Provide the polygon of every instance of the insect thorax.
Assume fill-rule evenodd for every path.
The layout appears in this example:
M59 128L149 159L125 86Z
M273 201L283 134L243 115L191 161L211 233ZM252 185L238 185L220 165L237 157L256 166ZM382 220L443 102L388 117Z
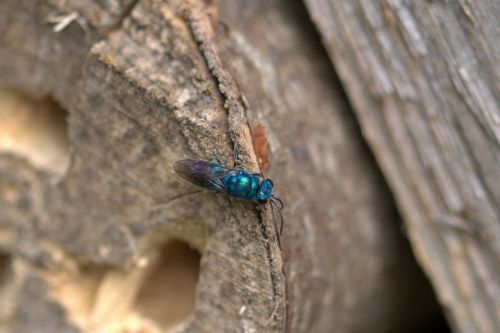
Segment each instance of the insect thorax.
M242 198L249 200L255 200L259 186L260 181L258 176L253 175L243 171L239 171L234 174L228 174L224 179L224 183L230 195L237 197Z

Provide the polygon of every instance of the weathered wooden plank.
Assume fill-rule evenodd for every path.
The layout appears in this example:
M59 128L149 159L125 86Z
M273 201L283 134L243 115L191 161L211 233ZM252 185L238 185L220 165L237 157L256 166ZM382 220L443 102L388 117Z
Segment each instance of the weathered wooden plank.
M31 260L36 261L41 256L47 256L49 276L45 282L54 288L53 294L64 307L71 321L85 331L108 331L121 321L120 327L126 328L135 311L134 298L144 280L159 238L177 237L185 240L203 252L203 273L197 288L198 299L194 318L183 326L185 331L237 331L244 324L257 331L280 330L284 303L279 296L283 278L269 274L274 271L281 275L280 260L276 241L268 240L262 225L270 226L270 220L262 222L251 204L235 203L232 211L224 198L217 199L206 193L189 195L194 189L175 176L171 166L175 160L195 154L212 158L215 150L223 156L230 156L226 132L228 128L224 104L193 38L187 10L196 11L194 5L186 8L157 1L146 1L133 8L120 29L86 30L74 22L58 32L46 31L50 38L49 45L65 38L76 44L85 38L71 35L70 28L81 29L83 35L90 34L89 43L80 45L78 65L70 66L70 74L60 73L49 54L47 61L54 66L36 67L40 76L60 79L47 84L39 80L30 81L25 71L17 70L2 74L3 84L17 85L41 95L51 93L68 108L70 140L73 153L70 168L56 184L50 181L49 175L27 172L16 177L9 174L10 168L3 175L15 192L28 180L38 192L26 187L26 209L21 214L4 215L16 209L3 210L4 226L12 230L13 236L6 239L3 246L18 255L30 236L40 246L31 248ZM61 291L59 271L90 261L95 265L114 265L115 269L96 268L96 298L89 304L97 310L76 308L71 297L87 297L85 293L70 297ZM35 327L41 316L51 314L49 310L37 316L18 316L22 328ZM75 272L67 272L72 280L68 284L84 280L85 270L81 267ZM135 326L156 330L158 324L148 324L148 317L134 320ZM18 45L10 38L2 45L6 54L14 54ZM122 304L109 309L106 297L117 293ZM62 332L65 326L54 315L52 325ZM42 14L37 24L50 29ZM73 3L66 11L77 10L79 3ZM35 52L24 59L28 64L36 56ZM72 96L57 93L72 88ZM248 302L243 318L238 314ZM102 269L106 272L102 280L97 273ZM8 163L17 156L4 156ZM126 269L125 273L116 274L117 268ZM77 17L89 15L82 9ZM28 276L38 274L30 268ZM55 251L51 243L64 251ZM16 245L16 241L25 237L24 241ZM1 205L9 207L8 199ZM107 281L115 281L111 287ZM39 44L31 45L36 50Z
M469 2L465 1L448 2L432 1L413 2L396 0L371 2L367 1L306 0L308 8L322 35L330 56L341 78L368 140L394 192L406 222L407 229L418 258L429 274L441 300L457 330L464 332L500 332L500 222L499 216L500 186L499 149L500 122L498 81L500 70L498 65L500 37L497 21L500 14L500 4L496 1Z
M161 252L170 238L182 239L202 253L195 308L174 330L180 332L348 332L404 330L432 315L436 304L399 230L399 219L388 192L362 140L328 60L319 43L310 39L315 34L302 7L284 0L244 2L216 1L209 7L202 1L148 0L137 2L69 1L10 3L10 15L23 17L15 25L0 9L0 27L8 32L0 42L0 83L40 96L51 95L68 111L70 162L67 169L32 162L30 150L0 151L0 247L11 256L11 276L0 290L0 297L25 306L32 297L33 313L0 304L0 318L6 332L47 331L120 332L124 330L158 332L180 323L162 318L162 301L154 300L182 288L173 282L152 283L164 267ZM208 160L217 153L229 162L234 148L247 169L258 170L249 131L257 122L265 125L270 148L270 177L275 180L277 194L285 199L285 231L279 248L270 207L257 209L252 203L232 202L195 189L176 177L170 165L180 158L202 156ZM26 45L17 43L25 30L32 33ZM44 111L34 102L24 106L33 113ZM193 279L193 275L181 275L181 279ZM47 316L43 326L37 323Z

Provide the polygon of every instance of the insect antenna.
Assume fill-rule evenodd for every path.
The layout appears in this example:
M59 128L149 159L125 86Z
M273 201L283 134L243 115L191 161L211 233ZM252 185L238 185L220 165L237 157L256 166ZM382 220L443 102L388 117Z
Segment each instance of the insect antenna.
M275 217L274 210L275 212L275 207L277 208L280 218L280 224L278 236L280 239L283 230L284 222L282 211L284 207L284 205L281 199L273 195L271 195L270 204L271 202L271 207L273 211L273 216ZM278 231L278 227L275 219L275 227Z

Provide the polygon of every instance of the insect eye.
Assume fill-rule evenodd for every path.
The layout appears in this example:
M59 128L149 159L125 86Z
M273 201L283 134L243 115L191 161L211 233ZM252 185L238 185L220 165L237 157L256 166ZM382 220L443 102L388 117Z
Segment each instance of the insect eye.
M257 201L261 204L265 204L268 200L269 199L260 199Z

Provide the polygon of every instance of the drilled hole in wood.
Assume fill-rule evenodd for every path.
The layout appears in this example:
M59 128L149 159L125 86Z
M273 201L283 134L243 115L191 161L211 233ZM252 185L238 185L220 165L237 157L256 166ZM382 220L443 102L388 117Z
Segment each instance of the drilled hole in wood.
M157 247L133 266L126 270L98 265L79 266L74 272L64 270L47 274L51 283L53 296L64 308L71 320L85 332L139 332L150 333L163 332L185 321L194 313L196 286L198 281L200 254L186 243L178 240L170 240L163 246Z
M181 241L174 240L169 242L162 248L158 259L144 283L139 293L134 306L136 310L145 317L149 318L156 322L160 327L166 328L174 326L185 320L194 312L195 304L195 293L198 280L199 271L200 255L197 251L192 249L189 245Z
M0 153L5 152L18 155L26 159L34 166L54 174L63 175L69 163L69 144L66 118L68 114L57 103L50 98L36 99L22 92L12 89L2 88L0 92Z

